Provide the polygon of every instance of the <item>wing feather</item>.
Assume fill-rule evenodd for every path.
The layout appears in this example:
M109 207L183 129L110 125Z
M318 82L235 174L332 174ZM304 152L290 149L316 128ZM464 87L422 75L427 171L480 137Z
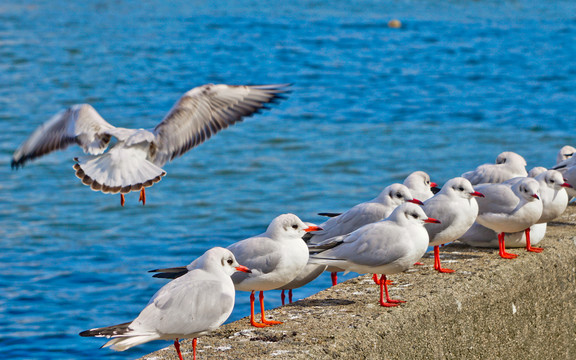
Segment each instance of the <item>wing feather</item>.
M83 148L84 152L89 154L96 155L103 153L110 141L111 134L108 131L115 129L112 125L105 121L91 105L87 104L79 104L71 107L58 113L46 122L39 126L30 136L15 152L11 164L12 168L19 168L29 161L54 151L64 149L72 144L77 144Z
M274 102L283 98L282 94L287 93L288 84L253 86L214 85L207 84L193 89L184 94L173 107L163 120L153 129L156 139L153 144L156 148L154 152L154 163L161 166L202 143L218 132L237 122L242 121L244 117L250 116L262 109L266 108L265 104Z

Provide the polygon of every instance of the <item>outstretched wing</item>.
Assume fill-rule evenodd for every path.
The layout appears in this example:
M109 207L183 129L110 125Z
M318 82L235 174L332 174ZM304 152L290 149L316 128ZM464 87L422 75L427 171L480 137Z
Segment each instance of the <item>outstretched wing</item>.
M72 144L77 144L83 148L84 152L94 155L102 154L110 142L111 135L107 132L115 128L104 120L92 106L87 104L78 104L60 112L37 128L27 140L15 151L11 164L12 168L18 168L27 162L56 150L64 149Z
M283 84L256 86L241 86L208 84L193 89L184 94L173 107L163 120L153 129L156 137L151 154L154 163L161 166L184 153L208 139L214 134L240 121L245 117L250 116L262 109L267 109L265 104L273 102L284 98L283 94L287 93L288 84Z

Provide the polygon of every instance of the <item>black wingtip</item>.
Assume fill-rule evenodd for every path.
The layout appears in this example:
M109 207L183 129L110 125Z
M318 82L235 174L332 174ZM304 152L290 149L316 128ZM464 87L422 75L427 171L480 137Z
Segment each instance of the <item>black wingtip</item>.
M326 212L322 212L317 214L320 216L329 217L336 217L342 214L340 213Z

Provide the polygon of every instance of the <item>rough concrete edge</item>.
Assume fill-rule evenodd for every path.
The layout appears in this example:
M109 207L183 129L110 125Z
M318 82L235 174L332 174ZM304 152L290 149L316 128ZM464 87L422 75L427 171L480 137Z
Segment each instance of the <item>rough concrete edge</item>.
M545 239L539 244L546 248L542 254L528 253L521 249L511 250L521 256L514 260L501 260L493 249L474 249L458 243L442 247L443 265L458 270L453 274L439 274L432 270L432 259L429 253L423 260L425 265L391 277L395 284L391 289L391 296L409 301L397 308L382 308L377 304L378 289L371 281L369 276L361 276L294 303L270 311L271 318L283 320L285 324L263 329L251 329L246 318L225 325L210 335L200 338L198 344L198 358L251 359L353 358L377 359L432 358L576 358L576 227L576 208L571 206L559 220L550 224ZM141 359L177 359L173 347L169 346L146 356ZM182 346L184 357L191 357L191 341L184 341Z

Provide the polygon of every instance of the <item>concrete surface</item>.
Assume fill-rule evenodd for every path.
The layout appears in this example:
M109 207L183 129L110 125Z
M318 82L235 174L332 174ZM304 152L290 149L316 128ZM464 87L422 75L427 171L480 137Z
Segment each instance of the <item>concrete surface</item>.
M226 325L213 333L198 340L198 359L471 359L576 359L576 207L572 206L557 221L549 224L546 238L538 245L545 248L544 253L529 253L522 249L509 250L521 256L513 260L500 259L495 250L473 248L460 244L452 244L441 248L442 265L457 271L452 274L439 274L433 270L433 258L428 253L422 261L426 264L388 278L396 283L390 287L392 298L407 300L406 304L393 308L384 308L378 305L379 290L369 276L358 277L297 302L267 312L268 318L283 321L282 325L261 329L252 328L246 318ZM142 359L178 359L174 350L172 346L146 356ZM184 359L192 359L191 340L185 340L182 347Z

